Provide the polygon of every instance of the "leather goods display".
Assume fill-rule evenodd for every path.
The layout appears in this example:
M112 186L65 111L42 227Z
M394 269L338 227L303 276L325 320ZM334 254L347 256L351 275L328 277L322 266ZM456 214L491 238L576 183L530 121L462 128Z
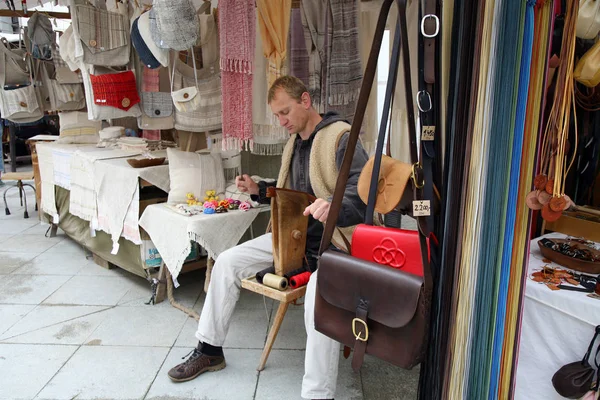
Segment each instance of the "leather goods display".
M582 0L579 5L576 26L576 36L583 39L595 39L600 31L600 1L596 0Z
M355 244L352 248L352 256L379 264L388 266L409 273L422 277L424 273L421 257L419 234L417 231L375 226L364 224L359 224L353 234L352 241Z
M303 215L305 208L317 199L310 194L288 189L269 187L267 190L267 197L271 198L271 223L272 233L274 266L276 275L283 276L292 271L302 268L306 249L306 235L308 224L308 217Z
M600 84L600 40L590 48L577 63L573 75L576 81L588 87L593 88Z
M378 213L385 214L389 213L399 205L401 210L407 210L412 200L412 191L409 184L411 175L412 168L411 164L405 163L383 154L381 161L381 172L377 189L377 197L375 209ZM372 173L375 159L371 156L361 173L358 182L358 193L363 202L367 203Z
M596 326L594 337L590 343L587 351L582 360L565 365L556 372L552 378L552 383L556 391L562 396L571 399L577 399L582 397L592 388L595 372L589 361L596 340L600 333L600 326ZM600 350L600 346L595 354L597 356Z
M358 101L356 112L332 201L321 244L315 305L315 328L320 332L354 349L352 364L354 370L358 370L362 364L365 352L404 368L411 368L421 362L426 349L432 279L428 260L426 240L421 231L419 235L423 277L374 262L364 260L329 248L339 213L355 149L371 89L375 76L377 60L387 17L393 0L384 0L382 6ZM395 0L398 7L398 27L394 37L384 109L379 136L384 137L397 72L399 68L400 48L407 49L406 0ZM421 197L420 165L418 160L408 51L402 51L406 100L412 159L414 164L413 193L415 200ZM383 150L383 140L378 140L367 213L367 221L372 219L375 206L380 161Z
M106 11L108 10L99 8L105 6L104 2L98 1L100 7L95 7L91 5L76 4L73 23L76 28L77 37L81 40L83 51L83 61L85 64L106 66L122 66L128 64L130 59L130 39L129 22L125 13Z
M122 110L127 111L132 107L140 102L136 84L135 76L132 71L126 71L122 72L101 75L90 75L92 89L94 102L97 106L108 106L117 108Z

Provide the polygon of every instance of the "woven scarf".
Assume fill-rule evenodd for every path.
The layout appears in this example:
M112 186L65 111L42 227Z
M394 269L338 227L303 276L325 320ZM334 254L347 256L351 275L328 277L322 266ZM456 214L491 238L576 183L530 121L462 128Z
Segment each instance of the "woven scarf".
M362 69L359 48L358 21L358 9L359 5L357 0L330 0L329 38L330 36L328 56L329 60L327 84L329 97L329 105L346 105L353 104L358 97L362 81Z
M268 86L267 79L267 66L268 62L263 53L262 39L259 30L256 31L256 46L254 62L253 91L252 111L253 127L253 147L251 153L259 155L278 155L282 154L286 143L289 138L289 134L286 129L280 126L278 121L274 116L268 104L267 99Z
M252 125L252 76L255 47L255 40L256 20L253 0L220 0L219 7L220 62L222 93L222 112L223 150L251 148L253 144Z
M150 69L144 66L143 69L142 92L159 92L160 88L159 81L159 73L160 69ZM148 140L161 140L161 134L160 130L148 130L144 129L142 132L142 137Z
M309 61L308 68L309 72L308 83L308 88L312 101L314 107L320 112L325 112L326 86L325 82L326 78L326 73L325 69L327 64L326 57L326 26L327 0L303 0L301 3L301 17L304 33L304 38L309 56Z
M286 57L288 35L290 24L291 0L257 0L258 20L258 24L263 44L263 51L264 55L269 61L267 73L267 79L269 88L277 78L282 75L282 71L283 63Z
M290 32L288 42L289 44L290 74L300 79L307 85L309 81L309 57L304 38L304 30L302 24L301 10L297 8L291 10Z

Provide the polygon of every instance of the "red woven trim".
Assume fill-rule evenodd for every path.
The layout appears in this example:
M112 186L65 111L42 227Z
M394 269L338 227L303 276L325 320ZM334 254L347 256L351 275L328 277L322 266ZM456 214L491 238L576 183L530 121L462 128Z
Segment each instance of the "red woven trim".
M124 71L126 72L101 75L90 75L94 98L94 103L99 106L109 106L121 109L127 111L136 104L140 103L140 99L136 85L135 77L132 71Z

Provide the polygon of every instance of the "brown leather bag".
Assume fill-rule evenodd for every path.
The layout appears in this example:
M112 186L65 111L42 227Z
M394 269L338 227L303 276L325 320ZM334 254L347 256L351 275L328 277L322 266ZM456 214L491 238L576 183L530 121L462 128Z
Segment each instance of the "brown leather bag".
M393 1L398 5L398 27L392 50L390 72L398 70L401 38L403 48L408 50L406 22L406 0L388 0L384 0L380 14L368 62L346 151L337 182L321 244L315 305L315 326L316 330L354 349L352 365L356 371L361 367L365 352L398 366L409 369L421 362L425 353L428 328L432 282L425 237L420 233L420 244L424 273L423 278L397 269L356 258L329 248L343 197L355 148L375 74L377 59L388 13ZM415 199L421 198L422 176L421 166L418 160L408 51L402 51L406 92L406 99L413 166L413 195ZM378 140L371 190L367 211L367 217L373 213L384 140ZM396 80L396 71L388 79L383 121L387 121L385 112L389 112L389 106ZM381 126L379 134L380 139L385 136L385 125ZM355 247L361 243L352 243Z

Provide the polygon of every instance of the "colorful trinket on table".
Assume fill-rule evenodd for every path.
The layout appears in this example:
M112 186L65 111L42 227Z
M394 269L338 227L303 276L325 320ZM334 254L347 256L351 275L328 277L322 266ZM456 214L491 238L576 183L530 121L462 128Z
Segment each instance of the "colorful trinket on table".
M247 202L243 202L239 205L239 209L243 211L247 211L253 207Z
M218 206L215 211L217 212L215 213L223 213L228 212L228 209L227 208L222 206Z
M188 206L199 206L203 204L195 197L193 193L192 194L191 192L186 194L186 201Z
M227 208L229 207L230 203L226 198L225 200L221 200L218 205L218 206L222 207Z
M229 210L237 210L239 209L239 205L235 203L230 203L228 207Z
M209 190L205 192L206 194L205 198L204 196L204 201L219 201L219 196L216 196L216 191L214 190Z
M208 208L204 208L204 214L214 214L216 212L214 208L210 208L210 207Z
M208 209L214 209L217 207L211 201L208 201L204 202L203 206L205 210Z

